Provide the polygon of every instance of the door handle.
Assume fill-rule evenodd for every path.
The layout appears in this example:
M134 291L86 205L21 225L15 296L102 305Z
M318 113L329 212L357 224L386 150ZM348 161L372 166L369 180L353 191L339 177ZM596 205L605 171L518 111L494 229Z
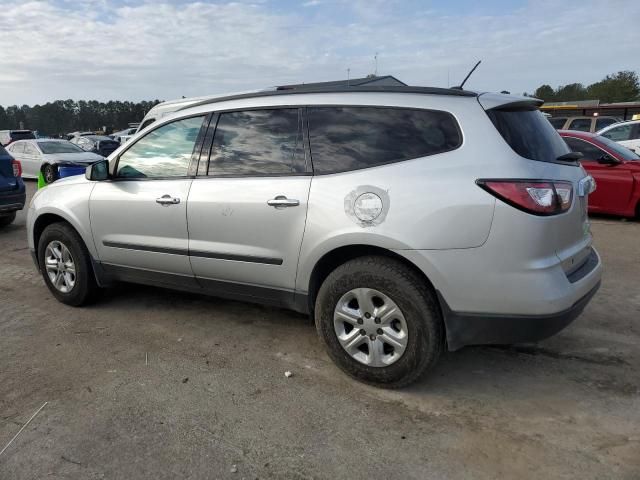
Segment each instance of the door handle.
M156 199L156 203L157 203L163 206L175 205L180 203L180 198L172 197L170 195L166 194L161 197Z
M267 201L267 204L276 208L281 208L298 206L300 204L299 200L295 199L289 199L283 195L279 195L274 198Z

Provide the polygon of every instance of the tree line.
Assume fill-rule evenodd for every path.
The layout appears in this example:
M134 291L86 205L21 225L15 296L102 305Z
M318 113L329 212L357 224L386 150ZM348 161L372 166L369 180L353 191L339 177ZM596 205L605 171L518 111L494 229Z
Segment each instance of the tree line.
M542 85L535 90L532 95L525 93L525 95L539 98L548 102L574 101L585 100L600 100L601 103L610 103L634 101L640 101L640 83L637 72L632 71L620 71L616 73L608 75L599 81L586 86L581 83L575 83L559 86L555 89L547 84Z
M74 131L93 131L102 130L105 126L108 131L123 129L127 127L129 123L141 121L145 114L161 100L143 101L139 102L119 101L98 102L94 100L88 101L82 100L78 101L70 100L58 100L41 105L30 106L26 105L19 106L15 105L6 107L0 106L0 130L21 128L38 131L42 135L58 136Z

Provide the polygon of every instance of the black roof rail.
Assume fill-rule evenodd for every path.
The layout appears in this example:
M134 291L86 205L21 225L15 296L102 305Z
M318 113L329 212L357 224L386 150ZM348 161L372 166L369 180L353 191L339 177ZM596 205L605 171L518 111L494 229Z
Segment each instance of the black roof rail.
M249 93L234 94L207 99L181 107L178 111L199 106L232 100L276 96L301 94L324 93L398 93L440 95L471 97L477 97L478 93L459 89L432 87L402 86L345 86L317 87L305 87L303 86L285 90L268 90Z

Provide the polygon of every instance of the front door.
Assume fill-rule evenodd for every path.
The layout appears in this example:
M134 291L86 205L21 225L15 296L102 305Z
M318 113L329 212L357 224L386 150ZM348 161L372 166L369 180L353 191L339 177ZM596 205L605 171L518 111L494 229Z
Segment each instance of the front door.
M192 181L189 174L189 167L204 117L198 116L171 122L151 131L134 143L116 159L110 180L98 182L92 192L90 202L91 226L100 261L118 277L138 279L150 278L157 282L185 286L196 285L188 258L187 201Z
M211 129L216 126L207 167L206 157L199 165L199 175L193 182L188 202L189 247L192 268L199 281L204 287L224 293L258 298L276 303L292 300L299 253L305 226L308 198L311 180L308 158L303 140L302 113L298 108L281 108L222 113L211 121Z

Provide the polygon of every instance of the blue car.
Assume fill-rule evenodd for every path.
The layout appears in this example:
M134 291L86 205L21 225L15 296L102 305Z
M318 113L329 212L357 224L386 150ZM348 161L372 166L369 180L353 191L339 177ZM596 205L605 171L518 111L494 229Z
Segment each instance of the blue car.
M21 164L16 160L0 145L0 227L6 226L13 222L16 216L16 212L24 208L26 197L25 186L21 177Z

